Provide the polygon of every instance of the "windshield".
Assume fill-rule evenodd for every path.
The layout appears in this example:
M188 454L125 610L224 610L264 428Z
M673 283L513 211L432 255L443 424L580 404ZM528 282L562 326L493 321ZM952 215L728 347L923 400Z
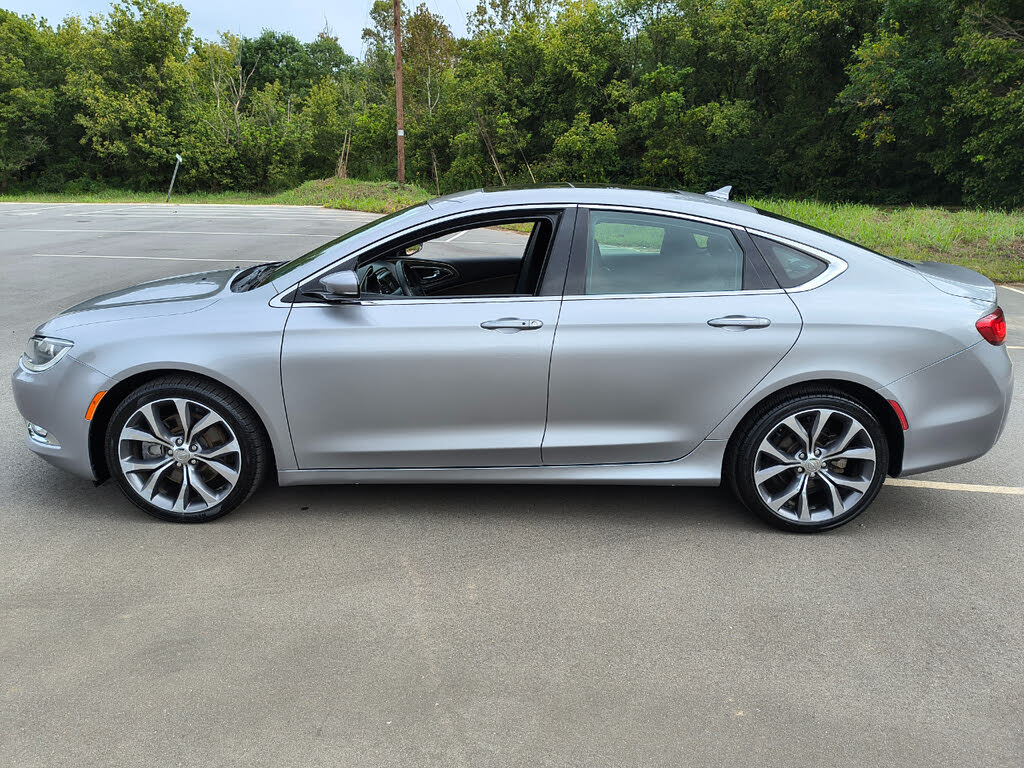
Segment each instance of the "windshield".
M406 217L419 210L425 203L420 203L376 219L322 245L306 254L288 262L281 264L271 271L263 275L259 285L263 285L276 280L299 268L309 264L327 251L352 238L370 231L378 227L385 228L389 224Z

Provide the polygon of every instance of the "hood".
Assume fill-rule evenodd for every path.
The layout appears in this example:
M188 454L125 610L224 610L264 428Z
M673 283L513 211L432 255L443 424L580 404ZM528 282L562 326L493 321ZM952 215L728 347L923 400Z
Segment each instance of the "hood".
M964 267L938 262L911 262L912 266L930 283L939 290L951 295L995 303L997 299L996 287L992 281L977 272Z
M238 270L231 269L190 274L155 280L88 299L65 310L42 327L48 332L99 322L163 316L192 312L214 303L218 294L225 289Z

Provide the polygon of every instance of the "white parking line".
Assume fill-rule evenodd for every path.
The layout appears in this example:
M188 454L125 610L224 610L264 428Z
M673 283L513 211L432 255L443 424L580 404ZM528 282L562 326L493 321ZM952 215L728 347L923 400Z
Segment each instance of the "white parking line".
M920 480L893 478L887 478L885 484L890 486L922 488L938 490L955 491L1009 495L1024 495L1024 487L999 486Z
M456 233L450 237L442 241L447 243L451 242L460 237L464 235L469 230L463 230Z
M128 234L159 234L196 235L252 236L283 237L291 236L306 237L331 238L333 233L290 233L268 232L222 232L200 231L158 230L94 229L79 228L75 229L48 229L14 228L7 231L61 233L105 233Z
M1024 295L1024 290L1019 289L1011 286L1005 285L1003 285L999 287L1001 287L1015 292Z
M184 261L234 263L244 262L249 263L267 263L268 259L257 260L249 259L227 258L222 259L193 257L147 256L113 255L85 254L57 254L37 253L32 256L39 257L70 258L129 260L161 260Z

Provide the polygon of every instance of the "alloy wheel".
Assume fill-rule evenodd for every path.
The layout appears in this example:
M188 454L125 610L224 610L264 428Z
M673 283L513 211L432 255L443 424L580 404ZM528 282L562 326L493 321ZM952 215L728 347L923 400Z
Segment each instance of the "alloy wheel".
M866 427L853 416L835 409L813 408L785 417L769 431L757 448L753 468L754 485L764 504L778 517L795 523L820 523L840 516L850 511L871 487L878 467L875 445Z
M223 416L210 407L192 399L176 397L155 400L138 407L125 422L118 439L118 456L121 469L131 488L146 502L163 510L182 515L205 512L221 503L235 489L241 470L241 447L233 431Z

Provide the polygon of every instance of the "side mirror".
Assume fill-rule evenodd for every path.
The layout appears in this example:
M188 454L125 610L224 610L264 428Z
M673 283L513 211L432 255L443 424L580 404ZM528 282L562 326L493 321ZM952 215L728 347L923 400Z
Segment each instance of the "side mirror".
M423 246L422 244L416 244L408 247L404 249L404 253L406 257L410 257L414 255L422 250Z
M344 303L358 300L360 293L359 278L356 272L352 270L345 270L324 276L319 282L322 290L318 291L312 290L306 290L302 293L329 303Z

